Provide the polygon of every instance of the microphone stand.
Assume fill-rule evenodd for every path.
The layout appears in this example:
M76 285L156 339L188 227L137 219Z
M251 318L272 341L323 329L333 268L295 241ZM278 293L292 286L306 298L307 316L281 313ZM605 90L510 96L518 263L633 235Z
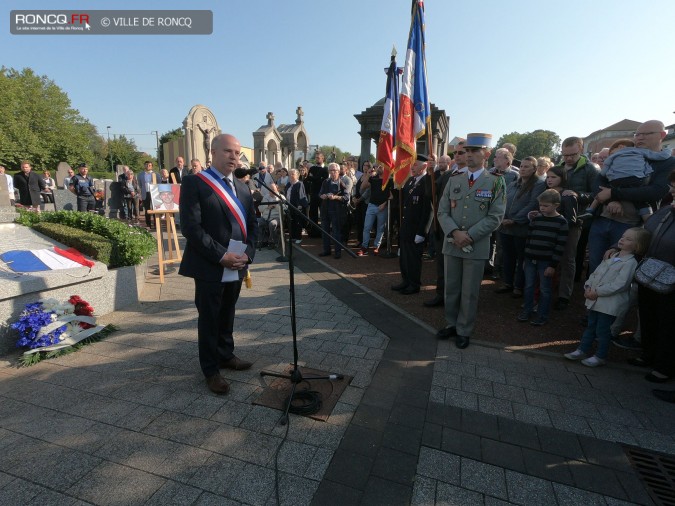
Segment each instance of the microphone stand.
M297 386L302 382L306 380L340 380L345 377L341 374L329 374L325 376L303 376L298 366L297 328L296 323L296 308L293 255L293 241L291 238L288 247L289 281L291 326L293 347L293 368L290 374L286 374L269 371L260 371L260 377L269 376L279 378L288 379L292 384L291 392L287 400L283 416L280 421L280 425L286 425L289 419L288 415L296 395ZM284 197L270 188L265 182L257 179L254 181L268 190L270 194L276 196L279 200L275 202L264 203L267 205L273 205L280 204L285 210L289 218L289 229L293 230L293 215L304 216L301 210L294 206ZM343 248L355 258L357 258L356 254L345 246L340 243ZM318 225L307 217L306 221L316 228L321 229ZM339 243L335 237L322 230L326 234L337 243Z

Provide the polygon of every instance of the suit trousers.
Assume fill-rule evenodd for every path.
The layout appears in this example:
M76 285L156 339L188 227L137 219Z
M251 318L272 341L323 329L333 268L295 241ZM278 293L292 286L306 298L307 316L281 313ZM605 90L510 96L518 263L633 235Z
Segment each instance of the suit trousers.
M569 227L568 237L560 263L559 297L570 299L573 290L576 270L576 253L579 241L582 231L582 227L573 225Z
M233 357L234 348L233 331L235 308L241 289L242 281L223 283L216 281L207 281L195 279L195 302L198 312L198 344L200 365L205 378L218 373L218 363Z
M419 289L421 285L422 256L424 248L424 243L415 244L414 240L407 240L401 239L400 252L400 269L403 281L411 288Z
M486 260L482 259L468 259L444 254L445 260L445 315L448 327L456 327L457 334L461 336L470 337L474 328L480 288Z

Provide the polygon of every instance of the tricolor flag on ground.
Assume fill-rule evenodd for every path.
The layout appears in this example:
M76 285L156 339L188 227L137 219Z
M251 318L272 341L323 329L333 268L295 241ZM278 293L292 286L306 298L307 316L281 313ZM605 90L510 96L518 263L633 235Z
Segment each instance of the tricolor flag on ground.
M391 55L391 63L387 71L386 97L380 135L377 148L377 154L376 158L378 163L382 164L384 171L382 182L383 189L388 182L394 167L395 161L393 152L396 139L396 132L398 113L398 97L399 93L398 76L398 70L395 59L395 54Z
M416 140L431 130L431 113L427 90L424 32L425 26L423 0L416 0L413 6L411 26L401 87L396 143L396 167L394 173L394 181L397 187L401 188L409 176L411 168L417 157Z
M16 272L34 272L65 269L81 267L93 267L94 262L85 258L80 252L73 248L65 250L57 247L34 250L14 250L5 252L0 254L0 259L12 270Z

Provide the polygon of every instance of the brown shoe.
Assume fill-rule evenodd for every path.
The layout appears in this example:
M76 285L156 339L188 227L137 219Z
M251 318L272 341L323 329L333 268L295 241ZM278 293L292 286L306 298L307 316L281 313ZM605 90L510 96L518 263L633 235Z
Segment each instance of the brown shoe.
M213 392L219 395L223 395L228 393L230 388L229 383L218 373L206 378L206 382L209 389Z
M220 361L219 364L219 368L231 369L232 370L240 371L248 369L252 366L252 362L245 361L235 356L234 356L228 360Z

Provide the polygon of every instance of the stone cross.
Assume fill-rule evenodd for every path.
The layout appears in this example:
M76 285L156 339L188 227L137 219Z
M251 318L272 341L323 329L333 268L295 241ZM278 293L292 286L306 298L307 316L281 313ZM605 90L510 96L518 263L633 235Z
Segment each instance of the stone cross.
M268 112L266 116L266 118L268 121L268 126L274 126L274 121L275 117L273 113L272 112Z
M296 110L297 117L296 120L296 124L302 124L303 120L302 118L304 115L304 113L301 106L298 106Z

